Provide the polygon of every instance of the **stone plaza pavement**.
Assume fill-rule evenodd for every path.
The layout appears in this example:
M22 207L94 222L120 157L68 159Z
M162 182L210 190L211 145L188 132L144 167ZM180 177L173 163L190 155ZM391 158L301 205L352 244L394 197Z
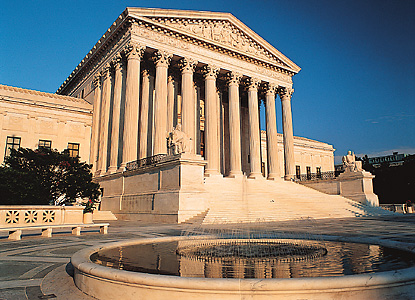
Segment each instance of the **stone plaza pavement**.
M82 248L103 243L133 238L142 238L180 235L182 231L194 227L194 225L141 224L136 222L118 221L111 221L108 235L101 235L96 231L83 232L81 236L73 236L67 231L58 232L51 238L43 238L38 234L23 235L21 241L9 241L6 234L0 235L0 299L14 300L31 299L57 299L61 300L88 299L94 299L79 291L75 286L71 277L72 269L69 263L71 255ZM415 215L398 215L390 217L331 219L313 220L300 229L297 222L293 221L265 223L260 225L270 230L283 233L314 234L319 235L323 238L345 240L358 238L361 242L370 243L380 243L391 246L397 245L402 248L415 251Z

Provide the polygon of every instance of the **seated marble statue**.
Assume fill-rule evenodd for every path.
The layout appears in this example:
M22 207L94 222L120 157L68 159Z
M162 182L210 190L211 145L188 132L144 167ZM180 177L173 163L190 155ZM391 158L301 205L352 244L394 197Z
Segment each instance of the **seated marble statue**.
M169 133L168 140L168 144L169 154L171 155L189 152L191 148L191 138L185 133L181 130L181 126L179 123L173 130L173 131Z
M348 172L348 171L353 172L362 171L362 162L360 161L356 161L355 155L352 151L348 151L348 153L347 155L342 157L343 166L345 171Z

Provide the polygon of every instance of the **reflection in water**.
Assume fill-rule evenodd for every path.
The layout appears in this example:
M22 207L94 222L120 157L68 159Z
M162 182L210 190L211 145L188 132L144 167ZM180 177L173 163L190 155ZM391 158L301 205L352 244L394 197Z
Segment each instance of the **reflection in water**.
M409 267L415 265L415 258L413 253L381 246L364 244L336 242L313 242L309 248L327 250L327 254L320 252L320 255L312 255L308 257L289 259L279 257L264 248L263 244L256 250L252 247L247 255L247 250L240 246L234 247L235 241L228 241L217 245L223 249L218 252L211 246L200 249L200 244L204 242L192 240L135 245L104 250L93 254L90 259L96 263L109 267L131 271L155 274L171 275L185 277L220 278L287 278L337 276L393 270ZM253 255L258 250L268 255ZM239 254L234 252L229 253L230 248L240 252ZM281 241L274 241L270 244L281 244Z

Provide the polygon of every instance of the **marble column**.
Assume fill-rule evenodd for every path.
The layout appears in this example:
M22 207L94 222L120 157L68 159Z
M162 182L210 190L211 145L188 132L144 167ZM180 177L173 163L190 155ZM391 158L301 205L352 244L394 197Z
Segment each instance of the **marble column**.
M102 86L102 102L101 106L100 135L100 139L99 146L100 150L99 161L99 171L101 175L107 171L108 153L109 126L109 119L111 99L111 84L110 71L111 67L108 63L104 68L101 74L103 83Z
M167 129L167 133L168 133L172 131L174 126L174 116L175 96L175 79L173 75L169 75L167 81Z
M205 169L205 175L220 175L220 159L219 126L219 98L217 94L216 84L216 80L219 70L219 69L214 66L207 65L203 67L203 71L205 82L205 100L204 104L205 114L205 125L204 129L205 139L205 158L207 161L207 165Z
M282 111L282 120L283 130L284 148L285 170L285 180L290 180L294 178L295 174L294 148L293 127L292 121L291 102L291 98L293 91L293 89L283 87L279 90L279 94L281 99Z
M184 58L179 61L179 65L181 72L182 79L181 96L182 101L181 110L181 119L182 131L192 138L192 144L191 148L190 153L196 153L196 116L195 112L196 108L196 103L194 86L193 81L193 75L197 62L188 58Z
M219 153L220 151L220 173L225 174L225 165L224 144L224 138L225 133L224 128L224 110L223 95L221 87L217 86L217 94L219 106L218 109L218 115L219 119L218 128L218 144L220 148Z
M180 99L178 94L179 88L179 78L178 74L175 74L174 77L173 88L174 86L174 97L173 116L173 128L174 128L179 124L178 120L179 112L179 104L181 101L181 97Z
M277 124L275 104L275 100L276 94L275 95L276 88L273 84L267 84L265 105L266 111L266 128L267 150L268 172L268 179L273 180L280 178L279 166L278 161L278 141Z
M195 148L195 153L199 155L202 155L201 148L201 118L203 114L203 109L204 109L201 104L201 90L200 86L203 84L194 80L194 96L196 107L194 111L196 123L195 128L195 136L191 138L194 142Z
M260 81L254 78L250 78L248 82L248 96L249 118L249 138L250 160L250 173L249 178L262 178L261 167L261 150L260 127L259 119L258 96L258 86Z
M168 52L158 50L154 54L153 60L154 60L156 68L155 89L154 117L155 130L154 135L154 155L161 154L167 154L167 109L167 83L168 67L170 63L171 59L171 54L167 53Z
M122 59L121 55L117 55L112 62L114 69L114 85L112 117L111 141L110 154L110 166L108 170L109 173L113 173L117 171L118 167L119 147L120 120L121 110L122 86L123 75L122 66Z
M100 125L101 101L101 78L99 75L95 75L93 81L94 89L93 112L92 133L91 146L90 163L93 164L92 171L93 175L99 175L95 173L98 171L98 154L99 146L98 148L99 136Z
M142 82L141 99L140 103L141 107L140 109L139 128L139 139L140 143L139 150L139 159L147 158L148 144L148 140L149 112L150 90L150 74L148 69L144 69L142 72Z
M134 43L130 43L124 50L127 61L126 91L125 100L124 132L123 133L123 151L121 167L124 167L129 162L137 160L138 154L138 132L139 110L139 98L140 76L140 62L145 49L145 48L138 44Z
M229 122L230 144L230 171L229 176L232 177L242 175L241 154L241 134L240 125L241 127L240 118L240 108L239 85L242 76L234 72L229 72L227 75L228 79L229 99Z

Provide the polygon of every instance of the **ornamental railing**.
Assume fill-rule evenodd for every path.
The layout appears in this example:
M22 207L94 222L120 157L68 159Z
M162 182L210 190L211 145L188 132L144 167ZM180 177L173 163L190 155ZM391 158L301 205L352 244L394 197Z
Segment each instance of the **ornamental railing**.
M387 210L394 212L401 213L415 213L413 207L406 204L380 204L379 206L384 209Z
M126 164L125 170L128 171L134 170L150 166L154 166L162 162L168 161L170 157L168 155L164 154L159 154L152 156L148 157L134 161L130 162Z
M55 206L23 205L14 205L12 206L0 205L0 228L7 227L37 226L42 225L53 225L74 224L83 223L83 207L73 206Z
M330 172L312 173L296 175L294 180L297 181L303 182L304 181L323 180L328 180L336 178L336 174L335 171L328 171Z

